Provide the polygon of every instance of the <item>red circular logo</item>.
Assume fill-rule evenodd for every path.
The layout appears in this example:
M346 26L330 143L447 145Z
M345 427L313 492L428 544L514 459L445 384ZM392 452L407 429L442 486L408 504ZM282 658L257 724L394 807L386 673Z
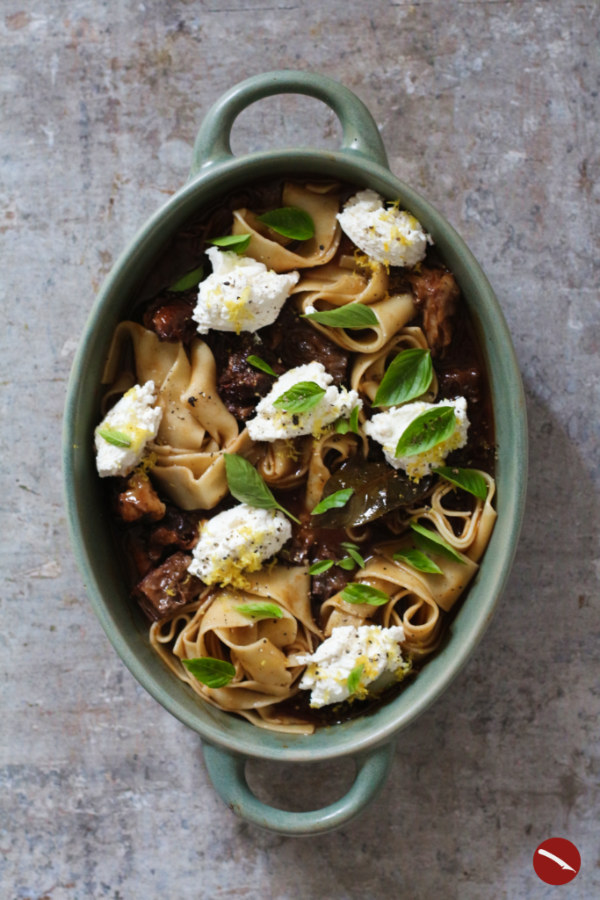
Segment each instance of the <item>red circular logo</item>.
M550 885L561 885L572 881L578 873L581 865L581 858L577 847L567 839L557 837L553 837L542 842L536 849L533 856L533 866L536 873L541 880Z

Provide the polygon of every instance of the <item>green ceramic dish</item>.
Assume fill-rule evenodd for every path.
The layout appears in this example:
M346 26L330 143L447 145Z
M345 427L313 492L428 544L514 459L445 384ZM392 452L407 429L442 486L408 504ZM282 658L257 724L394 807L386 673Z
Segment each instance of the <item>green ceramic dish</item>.
M314 834L338 827L357 815L383 784L391 761L397 734L428 707L452 681L484 632L506 581L516 547L524 505L527 454L525 409L521 380L503 315L483 272L457 233L423 198L391 174L376 125L362 102L346 88L331 79L308 73L285 71L256 76L234 87L211 108L197 136L189 182L148 221L116 263L94 305L73 366L64 421L64 466L67 506L73 544L91 602L113 646L133 674L159 703L202 737L207 768L218 793L234 811L251 822L289 835ZM478 574L452 625L451 639L398 698L368 716L320 730L311 737L276 734L204 704L169 672L147 643L147 623L133 612L114 554L94 462L93 430L99 418L100 380L107 350L115 325L127 315L135 288L159 250L188 218L233 188L262 177L282 174L333 177L375 190L410 209L430 233L460 285L479 335L490 377L498 448L497 477L497 524ZM256 153L236 158L230 150L230 130L241 111L256 100L279 93L301 93L317 98L333 108L344 130L339 152L291 149ZM243 774L248 757L296 764L351 755L356 760L356 776L350 791L334 804L312 812L294 813L268 806L254 797Z

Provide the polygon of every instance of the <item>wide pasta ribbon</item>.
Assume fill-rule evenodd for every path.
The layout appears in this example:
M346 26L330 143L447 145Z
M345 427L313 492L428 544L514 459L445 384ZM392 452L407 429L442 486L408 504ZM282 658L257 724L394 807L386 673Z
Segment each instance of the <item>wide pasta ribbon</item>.
M277 730L310 733L313 727L293 716L271 708L273 704L286 700L297 692L297 683L303 670L295 661L295 654L310 653L322 635L312 619L309 597L309 577L306 567L277 566L248 576L248 587L243 590L229 588L213 589L196 604L176 613L172 619L178 623L174 628L169 621L158 622L151 628L151 642L180 678L188 682L194 690L215 706L242 715L255 724ZM236 671L232 681L224 687L210 688L200 682L177 660L207 657L230 660ZM239 610L240 605L267 600L278 605L282 613L280 618L253 619ZM174 641L172 655L165 647Z
M248 453L252 451L251 441L244 432L240 436L237 422L221 401L217 389L215 360L209 347L199 339L192 343L189 357L181 342L161 342L155 333L134 322L124 321L117 328L110 347L102 381L109 386L104 404L134 384L154 380L157 392L157 405L163 409L163 415L157 436L147 447L154 456L153 477L169 497L183 509L212 509L227 493L223 452Z
M311 216L315 226L315 233L313 237L300 243L296 250L286 248L286 240L273 232L259 220L253 212L245 208L234 211L233 234L250 234L250 242L245 254L259 261L270 269L279 273L316 266L322 266L334 256L340 242L341 230L336 218L339 207L339 194L337 185L301 185L293 183L285 183L282 193L282 206L300 208Z
M311 324L338 345L353 352L371 353L379 350L405 325L415 316L415 307L412 293L388 294L389 277L384 266L375 263L367 269L355 267L355 260L350 257L342 257L339 263L332 263L304 273L292 292L297 295L301 312L306 313L312 308L323 311L353 303L360 303L371 307L378 320L378 324L357 330L326 326L311 320Z
M486 499L472 498L472 508L461 510L444 508L444 498L455 490L453 485L443 480L436 486L427 507L411 510L411 517L430 521L434 526L441 537L454 548L475 562L480 559L489 541L498 514L491 504L495 493L495 479L484 471L476 470L485 480L487 487Z

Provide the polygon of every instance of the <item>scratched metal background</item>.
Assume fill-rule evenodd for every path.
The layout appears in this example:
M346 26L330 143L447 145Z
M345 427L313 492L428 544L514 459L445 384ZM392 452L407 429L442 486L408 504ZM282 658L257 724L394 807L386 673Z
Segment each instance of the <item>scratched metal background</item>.
M0 593L2 665L0 895L4 898L291 898L554 898L533 872L531 857L539 841L557 834L577 843L584 863L570 893L583 899L600 894L598 833L599 593L598 508L599 448L598 155L599 5L593 0L441 0L302 3L295 0L161 0L129 3L124 0L0 0L0 291L2 589ZM460 231L484 266L505 310L525 379L532 437L529 503L522 541L505 599L474 658L442 700L400 737L392 774L383 796L357 821L338 833L300 841L260 832L235 818L217 799L205 772L197 737L156 705L120 664L94 617L68 546L61 498L60 433L66 378L92 297L120 251L142 223L186 178L194 135L206 109L231 84L254 73L283 66L317 70L343 81L367 103L380 126L394 172L425 194ZM332 113L314 101L290 97L264 101L239 117L234 136L235 151L286 144L336 148L340 132ZM288 769L254 764L251 777L260 795L303 809L339 795L352 777L347 766L324 766L291 776Z

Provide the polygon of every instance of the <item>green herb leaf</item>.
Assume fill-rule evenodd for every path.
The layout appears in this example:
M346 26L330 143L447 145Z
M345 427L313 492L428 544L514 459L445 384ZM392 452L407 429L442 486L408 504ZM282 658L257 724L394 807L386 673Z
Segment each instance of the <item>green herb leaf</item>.
M411 523L411 528L413 532L415 541L422 550L439 554L447 557L452 560L461 564L465 564L465 562L455 549L435 532L417 523Z
M170 292L183 292L197 286L203 277L203 267L201 266L185 275L167 289Z
M375 313L370 307L356 302L328 310L305 314L302 317L327 326L351 329L360 329L371 326L378 325L379 321Z
M308 240L314 236L315 228L312 217L305 211L297 207L283 207L259 215L257 219L277 233L293 240Z
M350 695L355 694L360 683L360 679L364 670L364 662L354 667L350 673L347 680L347 687Z
M243 457L237 454L224 454L227 481L230 492L239 501L255 508L269 509L274 508L283 512L294 521L299 524L299 520L279 504L252 464Z
M374 400L374 406L388 406L399 405L421 396L430 386L433 376L433 370L430 352L419 348L413 348L399 352L387 369L376 393Z
M360 409L358 405L353 408L349 420L349 425L350 429L353 433L358 434L359 432L359 415Z
M237 611L254 619L275 618L279 619L283 617L283 611L278 605L267 602L250 602L252 603L243 604L235 607Z
M354 559L348 556L336 562L337 566L345 570L350 571L356 567L356 563Z
M419 571L432 574L443 574L442 569L422 551L417 549L409 549L405 551L399 551L393 555L393 559L407 564L413 568Z
M438 444L448 439L454 432L457 422L454 408L450 406L444 406L430 409L420 415L410 423L401 436L396 447L395 457L410 457L427 451Z
M348 554L357 564L361 568L365 568L365 561L357 549L351 546L346 546L342 543L342 547L346 547Z
M309 572L310 575L318 575L323 573L329 570L334 564L334 560L330 559L318 561L310 565Z
M347 488L331 494L323 499L316 505L312 511L311 515L319 515L330 509L343 507L348 501L354 492L352 488Z
M278 377L277 375L268 363L267 363L259 357L255 355L249 355L247 358L247 362L252 366L257 369L262 371L269 375L274 377Z
M448 481L460 488L472 494L479 499L485 500L487 496L487 484L482 474L478 470L450 467L438 467L435 471Z
M187 668L196 679L210 688L219 688L227 685L235 675L235 668L230 662L210 657L199 657L201 658L185 659L182 660L183 665Z
M243 253L248 248L251 238L251 234L234 234L212 239L208 241L211 244L226 250L232 250L239 254Z
M299 382L277 398L272 404L277 408L282 409L287 412L295 414L308 411L314 408L318 404L325 394L325 389L314 382Z
M359 407L355 406L352 410L349 419L338 419L335 425L335 432L341 434L345 434L349 431L359 435Z
M343 590L340 595L343 600L352 604L367 604L377 606L383 605L390 600L389 594L362 583L349 583Z
M118 430L109 427L99 428L95 432L108 443L115 446L125 448L130 447L132 443L132 439L126 434Z

